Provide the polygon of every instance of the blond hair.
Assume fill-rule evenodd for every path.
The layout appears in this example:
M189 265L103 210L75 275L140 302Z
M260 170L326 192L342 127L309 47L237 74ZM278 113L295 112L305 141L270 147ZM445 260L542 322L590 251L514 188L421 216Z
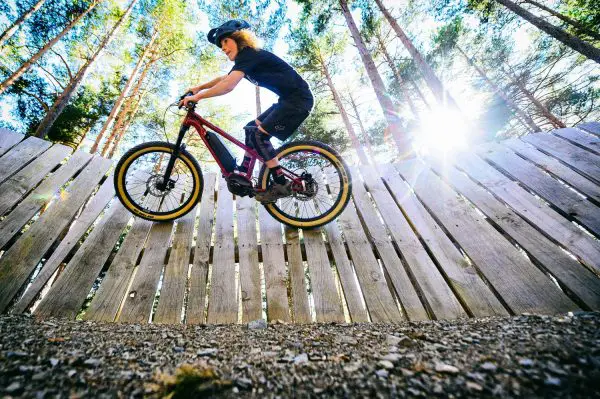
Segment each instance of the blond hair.
M257 38L253 32L247 29L243 29L235 32L228 36L228 37L235 41L237 45L239 51L247 47L254 49L259 49L259 42Z

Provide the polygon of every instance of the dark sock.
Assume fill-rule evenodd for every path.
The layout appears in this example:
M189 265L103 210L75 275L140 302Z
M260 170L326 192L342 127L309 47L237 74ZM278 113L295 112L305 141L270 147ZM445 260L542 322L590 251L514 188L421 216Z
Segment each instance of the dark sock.
M244 158L242 164L236 169L241 172L246 173L248 170L251 158L244 156Z
M283 172L282 168L279 166L274 167L276 168L270 168L272 173L273 179L277 184L284 184L286 183L286 179Z

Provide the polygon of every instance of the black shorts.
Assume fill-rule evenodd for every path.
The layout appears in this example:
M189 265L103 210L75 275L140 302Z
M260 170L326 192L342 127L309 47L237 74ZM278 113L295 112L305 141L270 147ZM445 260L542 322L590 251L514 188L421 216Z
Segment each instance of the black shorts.
M274 104L256 118L260 121L263 129L271 135L283 141L290 137L308 116L312 108L313 104L312 98L284 99L279 98L278 103ZM256 126L256 122L253 120L245 126Z

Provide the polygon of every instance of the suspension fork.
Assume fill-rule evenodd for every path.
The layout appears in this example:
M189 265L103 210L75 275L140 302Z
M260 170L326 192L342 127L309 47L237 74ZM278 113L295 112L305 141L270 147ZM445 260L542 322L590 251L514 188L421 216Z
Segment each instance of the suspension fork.
M179 155L181 150L185 149L185 146L182 142L185 135L190 128L190 125L182 125L180 128L177 140L176 141L175 148L169 160L163 179L161 183L157 184L157 188L160 190L165 190L169 181L172 172L174 167L174 164Z

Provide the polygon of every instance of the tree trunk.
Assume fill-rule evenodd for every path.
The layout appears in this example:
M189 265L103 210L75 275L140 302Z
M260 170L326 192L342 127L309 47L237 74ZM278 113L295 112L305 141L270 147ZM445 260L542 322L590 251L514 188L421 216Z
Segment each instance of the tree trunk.
M4 81L0 85L0 94L4 92L9 87L21 76L30 69L32 65L36 62L52 47L65 35L86 15L96 7L101 0L98 0L91 3L89 7L72 21L55 37L45 45L27 61L20 66L17 71L16 71Z
M73 152L74 152L80 149L85 139L91 130L93 126L89 125L83 135L81 137L78 143Z
M348 92L351 105L354 111L355 117L359 125L361 132L362 136L364 139L369 155L375 164L375 158L370 139L365 129L359 114L357 105L353 97L351 92Z
M600 63L600 49L595 47L588 43L568 33L562 29L551 24L543 19L536 16L510 0L496 0L496 1L526 20L538 28L574 50L582 54L595 62Z
M126 132L133 121L142 101L143 95L145 93L142 93L137 100L133 109L129 114L127 119L121 127L119 132L114 141L111 149L108 155L108 158L111 159L116 151L122 138Z
M407 101L412 112L416 118L419 114L414 103L407 92L403 84L403 81L398 70L391 57L383 41L379 32L376 32L376 37L380 50L393 73L394 79L400 90L403 96Z
M574 27L577 32L587 35L592 38L596 40L600 40L600 34L589 29L577 21L573 19L555 11L536 1L532 0L524 0L525 3L531 4L547 12Z
M255 89L256 108L257 117L262 113L261 108L260 89L261 88L257 85L256 84Z
M566 126L563 122L550 112L550 110L545 106L537 99L534 96L519 80L516 76L512 75L509 70L506 74L511 82L516 85L519 89L538 109L542 114L545 117L551 122L554 127L559 128L566 128Z
M472 59L468 57L464 51L457 45L456 47L459 52L465 59L471 67L473 67L484 81L492 88L494 92L500 96L509 108L513 110L518 116L519 121L525 124L526 128L530 129L531 131L535 132L542 131L535 123L532 118L523 111L513 100L509 98L507 94L503 92L503 90L490 80L486 73L476 65Z
M424 95L417 85L414 80L410 79L408 79L409 83L413 86L413 88L424 103L427 108L430 109L431 109L431 107L428 102Z
M328 86L332 94L334 101L340 112L342 119L347 130L353 146L356 151L361 164L368 165L369 163L368 159L358 139L344 107L341 99L334 85L330 74L326 64L323 58L319 56L322 72L326 78Z
M128 17L133 7L138 0L132 0L126 11L119 19L104 38L94 53L84 64L79 70L75 76L54 103L52 107L38 126L34 135L40 138L44 138L50 130L53 124L64 109L79 86L89 68L99 55L104 48L108 45L118 29Z
M368 75L386 119L389 131L391 132L398 149L403 156L407 156L411 152L409 140L405 132L402 131L400 124L400 119L395 111L395 107L385 89L383 81L377 70L375 63L370 55L355 23L348 7L347 0L338 0L350 31L366 69Z
M0 35L0 47L2 47L7 40L10 39L23 23L35 12L43 5L46 0L38 0L38 2L32 7L23 14Z
M411 41L401 28L388 10L384 6L381 0L375 0L378 6L385 17L394 30L396 34L410 54L419 69L423 75L427 84L440 104L448 103L453 108L458 109L458 105L453 98L444 88L443 84L435 74L433 70L425 61L421 54L414 46Z
M107 119L103 125L101 130L96 138L94 143L89 153L93 154L97 152L100 142L108 128L115 119L119 110L121 107L129 90L135 79L139 70L153 46L155 40L158 35L157 29L153 34L149 42L142 53L119 96L114 105Z

